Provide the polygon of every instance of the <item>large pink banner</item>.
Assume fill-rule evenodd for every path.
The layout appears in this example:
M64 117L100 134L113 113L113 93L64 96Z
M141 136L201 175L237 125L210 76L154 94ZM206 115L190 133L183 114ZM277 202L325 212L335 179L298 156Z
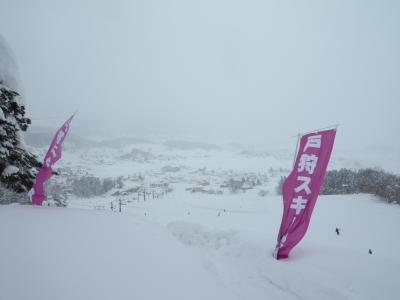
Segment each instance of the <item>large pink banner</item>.
M291 250L299 243L306 233L317 198L322 184L333 147L336 131L334 129L307 134L302 136L299 145L299 149L296 158L294 168L284 182L282 190L284 209L280 230L278 235L277 244L274 255L277 259L287 258Z
M33 205L42 205L42 203L46 197L44 193L44 183L51 177L52 173L52 168L55 163L61 158L62 152L62 145L64 141L69 130L70 124L75 114L74 114L58 129L45 156L43 166L41 170L37 173L36 178L34 184L32 188L28 194Z

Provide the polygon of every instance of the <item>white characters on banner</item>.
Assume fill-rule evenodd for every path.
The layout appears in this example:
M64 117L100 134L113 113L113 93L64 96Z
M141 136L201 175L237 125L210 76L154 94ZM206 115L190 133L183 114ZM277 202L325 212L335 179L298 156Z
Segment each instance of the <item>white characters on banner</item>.
M302 154L300 158L300 161L298 167L298 172L308 171L306 172L311 175L313 174L318 161L318 157L315 155L314 154L310 155L306 154Z
M304 153L308 148L320 148L321 144L321 139L322 135L316 135L308 137L307 142L304 149Z
M311 183L311 178L309 177L303 176L299 176L298 175L297 180L304 182L298 186L293 190L297 193L298 193L303 190L304 190L307 195L311 194L311 189L309 187L310 181Z
M296 215L298 215L306 206L308 200L303 198L302 196L298 196L298 197L293 199L290 208L295 209L296 211Z
M48 167L52 167L52 166L54 163L53 159L57 158L57 152L56 152L59 148L69 130L69 125L70 121L66 123L64 127L60 129L56 136L55 142L53 146L50 150L50 154L52 154L45 158L45 165Z
M299 172L299 176L297 176L297 180L300 184L294 188L295 196L292 200L290 207L290 209L296 210L295 211L296 216L300 214L302 210L304 210L307 204L308 200L301 195L297 194L304 191L306 195L310 195L312 191L310 187L311 181L310 175L313 175L318 163L318 156L314 154L306 153L307 149L312 148L321 148L321 139L322 135L312 135L307 138L306 144L302 152L298 163L297 170Z

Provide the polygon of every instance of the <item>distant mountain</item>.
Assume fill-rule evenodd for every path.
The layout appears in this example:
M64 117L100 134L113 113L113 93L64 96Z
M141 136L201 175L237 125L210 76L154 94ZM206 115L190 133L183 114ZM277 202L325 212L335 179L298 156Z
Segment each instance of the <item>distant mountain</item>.
M153 144L155 143L151 141L146 139L130 137L118 137L120 138L115 138L107 139L97 142L97 146L103 147L116 148L120 148L126 146L128 146L134 144Z
M213 150L219 150L223 149L219 146L214 144L203 143L201 142L193 142L181 140L171 140L164 142L164 145L170 148L172 148L182 150L187 150L200 149L208 151Z
M58 128L54 128L37 126L29 129L25 134L25 143L30 146L37 147L48 147L55 133ZM77 135L72 132L70 132L66 140L66 143L71 144L79 148L87 148L96 147L97 143L88 139L86 139Z
M150 141L145 139L131 137L113 138L106 139L99 141L94 141L90 139L83 137L71 130L66 141L67 144L71 144L79 148L91 148L96 147L119 148L135 144L154 144ZM25 135L25 141L27 145L35 147L49 147L51 140L57 129L57 128L46 127L40 126L35 126L30 128Z

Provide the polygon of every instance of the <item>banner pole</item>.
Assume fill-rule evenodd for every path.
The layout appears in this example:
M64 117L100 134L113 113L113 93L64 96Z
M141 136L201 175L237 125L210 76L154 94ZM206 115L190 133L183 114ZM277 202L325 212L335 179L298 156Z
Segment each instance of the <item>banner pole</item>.
M340 124L336 124L334 125L333 125L321 128L315 130L302 133L302 135L304 135L316 132L323 130L332 128L333 129L337 130L337 128L338 128ZM293 137L295 137L294 135Z
M294 154L293 163L293 167L291 168L294 168L296 160L298 150L300 137L301 135L299 132L297 135L297 140L296 149Z

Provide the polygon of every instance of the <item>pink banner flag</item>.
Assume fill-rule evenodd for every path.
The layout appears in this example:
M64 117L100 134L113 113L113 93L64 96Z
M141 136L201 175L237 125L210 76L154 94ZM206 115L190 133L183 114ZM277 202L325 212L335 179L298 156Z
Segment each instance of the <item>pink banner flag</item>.
M45 198L44 191L44 183L51 177L52 173L52 168L55 163L61 158L62 153L61 151L63 143L69 130L70 124L75 114L74 114L58 129L45 156L43 166L41 170L37 173L36 178L34 184L32 188L28 194L30 198L31 203L35 205L41 205Z
M282 190L284 209L280 230L278 236L274 257L278 259L287 258L291 250L299 243L306 233L311 217L325 174L332 150L336 133L336 129L332 129L303 135L301 138L293 170L286 179L283 184Z

